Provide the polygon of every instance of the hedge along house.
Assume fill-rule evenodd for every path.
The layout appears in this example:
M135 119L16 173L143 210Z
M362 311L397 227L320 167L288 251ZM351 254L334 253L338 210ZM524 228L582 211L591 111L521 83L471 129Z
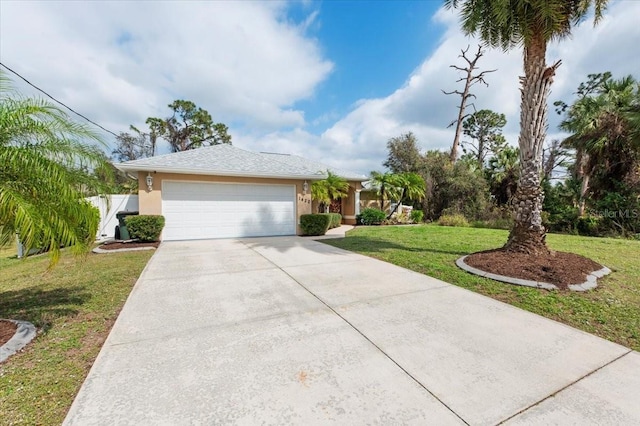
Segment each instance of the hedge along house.
M359 210L359 193L366 176L336 169L318 162L293 155L251 152L226 144L222 144L121 163L114 165L120 170L139 178L139 212L143 215L164 215L166 223L161 240L179 240L290 235L300 235L300 215L312 213L311 182L326 178L327 169L349 181L348 195L341 200L343 223L354 224Z

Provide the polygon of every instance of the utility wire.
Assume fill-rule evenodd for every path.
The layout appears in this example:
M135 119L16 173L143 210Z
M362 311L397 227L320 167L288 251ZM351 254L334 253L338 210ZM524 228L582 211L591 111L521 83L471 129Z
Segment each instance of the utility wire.
M61 105L73 113L94 125L103 130L111 134L116 137L118 137L117 134L109 130L82 114L77 112L73 109L68 106L55 98L40 88L36 86L29 81L24 77L17 72L0 62L0 66L4 67L6 69L17 76L31 86L45 95L51 99L55 102Z

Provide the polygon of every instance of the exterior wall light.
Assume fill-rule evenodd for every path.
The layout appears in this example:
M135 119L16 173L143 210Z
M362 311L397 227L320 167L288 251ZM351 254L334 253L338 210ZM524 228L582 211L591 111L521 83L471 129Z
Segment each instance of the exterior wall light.
M146 178L147 189L150 193L152 191L153 185L153 177L149 171L148 174Z
M309 189L309 185L307 181L306 180L303 184L303 195L306 195Z

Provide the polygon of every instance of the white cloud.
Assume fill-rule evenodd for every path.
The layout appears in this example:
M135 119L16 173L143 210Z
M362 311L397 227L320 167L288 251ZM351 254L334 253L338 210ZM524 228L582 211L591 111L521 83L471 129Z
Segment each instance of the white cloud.
M70 105L114 131L125 131L129 124L142 124L146 117L167 115L166 105L177 98L188 99L208 110L215 119L230 125L235 144L245 149L294 153L362 173L382 168L388 139L413 130L424 149L449 149L454 132L446 126L455 118L459 97L443 95L442 90L461 89L460 74L448 65L461 64L460 49L470 46L474 52L478 41L461 33L455 11L439 10L432 19L445 29L434 51L408 76L404 85L383 98L358 100L351 111L318 136L304 129L310 124L314 126L335 120L335 111L327 111L313 123L305 123L304 111L294 106L298 101L316 96L319 85L334 69L330 59L323 57L321 42L307 33L321 17L309 6L307 17L298 23L289 21L286 2L0 2L0 59ZM640 1L613 1L602 22L594 29L590 20L575 28L572 39L549 46L548 62L562 59L550 99L570 101L577 85L591 72L612 71L615 77L638 72L640 65L638 53ZM518 82L522 67L522 53L517 49L508 53L489 49L479 63L480 69L499 69L485 78L491 87L475 86L476 109L487 108L507 114L508 124L505 132L511 144L517 143L520 100ZM550 137L557 137L558 117L550 110Z
M462 83L455 83L460 74L448 66L454 63L461 65L460 50L470 45L470 52L476 49L478 40L463 36L455 12L440 9L433 19L447 28L438 47L408 78L403 86L385 98L360 100L350 113L325 132L316 143L321 145L327 162L357 166L361 172L381 168L386 155L386 142L390 138L412 130L417 136L423 149L449 149L453 139L453 130L446 127L456 116L460 97L444 95L441 90L462 89ZM618 1L611 5L600 25L594 29L591 21L585 21L574 30L572 38L550 46L547 57L550 63L558 59L563 60L550 96L550 103L559 99L570 101L579 82L584 81L588 73L611 70L615 76L637 73L640 68L640 56L636 45L640 38L640 26L636 23L640 12L640 2ZM494 73L487 74L486 79L490 86L476 85L471 92L477 95L476 109L488 108L506 114L508 122L505 133L510 143L517 144L520 101L518 76L522 74L522 54L518 49L505 53L500 50L488 50L478 63L480 70L499 69ZM549 139L563 137L556 129L560 119L551 108L549 112L550 126ZM354 161L342 161L346 152Z
M334 64L322 57L318 43L304 33L314 18L313 12L301 25L287 21L284 2L2 2L1 24L2 29L0 49L3 62L30 78L35 83L96 120L121 130L124 123L140 124L146 117L167 114L166 105L175 99L189 99L210 112L217 121L249 125L256 129L270 129L304 126L304 112L291 107L295 102L312 96L316 87L331 71Z

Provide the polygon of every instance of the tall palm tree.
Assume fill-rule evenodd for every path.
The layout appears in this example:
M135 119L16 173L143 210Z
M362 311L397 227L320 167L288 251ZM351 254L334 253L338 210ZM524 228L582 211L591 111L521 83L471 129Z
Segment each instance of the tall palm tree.
M413 200L417 201L421 199L425 196L426 186L424 179L419 175L415 173L408 172L406 173L395 174L391 176L391 186L397 189L399 194L398 201L393 209L388 216L389 219L396 211L402 202L406 200Z
M550 41L564 38L570 35L572 27L584 19L590 8L594 6L594 22L598 23L608 0L548 0L544 1L524 0L445 0L445 7L460 9L463 31L468 34L478 34L487 45L508 50L523 45L524 55L524 76L520 78L521 88L521 106L519 143L521 172L514 200L514 223L504 249L532 254L549 252L545 241L546 233L541 216L543 196L541 181L542 155L547 126L547 99L556 69L560 65L560 61L548 67L546 63L546 49Z
M12 88L9 79L0 72L0 170L0 246L9 244L17 235L27 251L37 248L51 251L51 266L58 260L61 246L73 246L75 252L84 252L95 238L99 219L94 208L83 200L84 196L101 187L101 182L90 172L105 165L105 156L97 146L88 144L84 141L100 142L98 135L87 128L74 122L61 110L47 101L22 97Z

